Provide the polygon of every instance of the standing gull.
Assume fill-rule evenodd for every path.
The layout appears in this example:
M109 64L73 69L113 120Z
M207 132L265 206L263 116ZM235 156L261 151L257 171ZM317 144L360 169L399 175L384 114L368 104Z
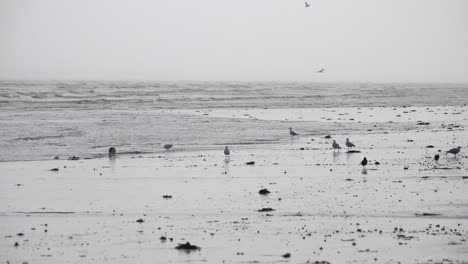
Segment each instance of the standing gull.
M352 148L356 146L351 142L350 143L349 138L346 138L346 143L345 143L349 151L349 148Z
M338 152L340 148L341 149L340 145L338 143L337 144L335 140L333 140L332 145L332 146L334 150L337 149L338 149Z
M224 152L225 156L225 157L229 157L230 155L230 151L228 147L229 146L225 146Z
M291 126L289 129L289 131L290 135L294 137L294 136L298 136L300 134L298 134L292 130Z
M461 148L459 145L457 148L453 148L447 151L446 152L446 153L450 153L454 155L455 156L460 152Z
M368 161L365 156L364 158L361 162L360 165L362 165L364 167L367 165Z

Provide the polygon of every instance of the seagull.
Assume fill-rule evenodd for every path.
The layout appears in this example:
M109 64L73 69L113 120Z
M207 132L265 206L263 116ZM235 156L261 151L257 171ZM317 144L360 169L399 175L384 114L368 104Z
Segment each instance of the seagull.
M334 150L337 149L338 149L338 152L340 148L341 149L340 145L338 143L337 144L335 140L333 140L332 146Z
M305 6L306 8L311 6L310 5L310 4L306 2L305 1Z
M225 146L224 153L226 157L229 157L230 155L230 151L228 147L229 146Z
M325 68L320 69L322 70L317 71L317 73L323 73L325 69Z
M348 148L349 151L349 148L352 148L356 146L351 142L350 143L349 138L346 138L346 143L345 143Z
M294 136L298 136L300 134L298 134L292 130L291 126L289 129L289 131L290 135L294 137Z
M446 153L450 153L455 155L455 157L457 153L458 154L460 152L461 148L459 145L457 148L453 148L447 151L446 152Z
M164 149L168 150L172 148L173 146L173 144L166 144L162 146L164 147Z
M440 157L437 153L434 157L434 159L437 163Z
M116 151L115 147L110 147L108 153L109 153L109 157L114 156L116 155Z
M364 167L367 165L368 161L365 156L364 158L361 162L360 165L362 165Z

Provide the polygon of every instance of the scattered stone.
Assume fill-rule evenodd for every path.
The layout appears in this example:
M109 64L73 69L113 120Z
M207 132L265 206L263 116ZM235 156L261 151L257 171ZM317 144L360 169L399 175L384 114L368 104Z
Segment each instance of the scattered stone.
M74 156L73 156L68 159L70 160L78 160L81 158Z
M264 195L266 195L270 193L271 192L267 189L261 189L259 192L259 194Z
M164 236L161 236L159 239L162 241L166 241L168 239Z
M55 172L59 171L59 168L53 168L49 170L51 171L55 171Z
M15 242L14 247L18 247L19 246L18 242Z
M253 165L256 163L253 161L249 161L251 162L246 162L246 165Z
M415 125L430 125L430 123L428 122L419 122Z
M59 158L60 157L56 156L55 155L54 160L59 160Z
M25 235L23 234L25 233L17 233L17 236L21 236L20 237Z
M426 213L418 214L420 213L415 213L415 216L439 216L443 214L431 213Z
M144 220L140 218L141 219L136 220L137 223L144 223L145 221Z
M200 250L201 248L195 245L193 245L188 242L184 243L186 244L179 244L179 245L175 247L175 249L180 250L184 250L188 251L193 250Z
M373 163L376 165L380 165L380 162L376 161Z
M331 137L331 135L327 135L323 137L326 139L330 139Z
M162 197L165 199L170 199L173 197L170 195L163 195Z
M116 151L115 147L110 147L108 151L109 157L114 156L116 155Z
M427 145L426 148L434 148L434 146L432 145Z
M361 151L357 150L348 150L347 153L361 153Z
M291 254L289 253L287 253L281 256L284 258L290 258L291 256Z

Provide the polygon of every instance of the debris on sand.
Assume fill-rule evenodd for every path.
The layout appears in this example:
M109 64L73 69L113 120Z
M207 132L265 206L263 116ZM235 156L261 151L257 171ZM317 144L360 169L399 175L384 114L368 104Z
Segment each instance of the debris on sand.
M49 170L51 171L55 171L55 172L59 171L59 168L53 168Z
M166 241L168 239L164 236L161 236L159 239L162 241Z
M267 212L276 211L272 208L261 208L263 209L259 209L258 212Z
M289 253L287 253L281 256L284 258L290 258L291 256L291 254Z
M415 125L430 125L430 123L428 122L419 122Z
M141 219L137 219L136 222L139 223L144 223L145 221L144 220L140 218Z
M271 192L267 189L261 189L258 193L262 195L266 195L270 193Z
M173 197L170 195L163 195L162 197L165 199L170 199Z
M345 153L361 153L361 151L357 150L350 150Z
M327 135L323 137L326 139L330 139L331 137L331 135Z
M184 250L188 251L193 250L200 250L201 248L195 245L193 245L188 242L184 243L186 244L179 244L179 245L175 247L175 249L180 250Z
M15 242L14 247L18 247L19 246L18 242Z
M246 162L246 165L253 165L256 163L253 161L249 161L251 162Z
M73 156L68 159L69 160L78 160L81 158L74 156Z
M59 160L59 156L55 156L54 159L55 160Z
M439 216L443 214L431 213L426 213L418 214L420 213L415 213L415 216Z
M376 165L380 165L380 162L376 161L373 163Z
M427 145L426 148L434 148L434 146L432 145Z
M24 236L24 233L17 233L17 236Z

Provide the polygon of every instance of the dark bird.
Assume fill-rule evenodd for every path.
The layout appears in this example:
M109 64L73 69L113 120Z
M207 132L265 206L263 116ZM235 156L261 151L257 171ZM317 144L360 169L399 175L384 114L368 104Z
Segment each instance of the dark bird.
M352 148L356 146L351 142L350 143L349 138L346 138L346 143L345 143L348 148L349 151L349 148Z
M291 129L293 128L289 128L289 131L290 135L294 137L294 136L298 136L300 134L298 134Z
M322 70L317 71L317 73L323 73L325 69L325 68L320 69Z
M365 156L364 158L361 162L360 165L362 165L364 167L367 165L368 161Z
M116 155L116 151L115 147L110 147L108 151L109 157L114 156Z
M434 159L437 163L440 157L437 153L434 157Z
M457 148L453 148L447 151L446 152L446 153L450 153L456 156L456 154L458 154L460 152L461 148L459 145Z
M336 149L340 150L338 149L341 149L340 145L338 143L337 144L335 140L333 140L332 145L332 146L334 150Z
M162 146L164 147L164 149L168 150L172 148L173 146L173 144L166 144Z
M306 8L311 6L310 5L310 4L306 2L305 1L305 6Z
M228 147L229 146L225 146L224 153L226 157L229 157L230 155L230 151Z

